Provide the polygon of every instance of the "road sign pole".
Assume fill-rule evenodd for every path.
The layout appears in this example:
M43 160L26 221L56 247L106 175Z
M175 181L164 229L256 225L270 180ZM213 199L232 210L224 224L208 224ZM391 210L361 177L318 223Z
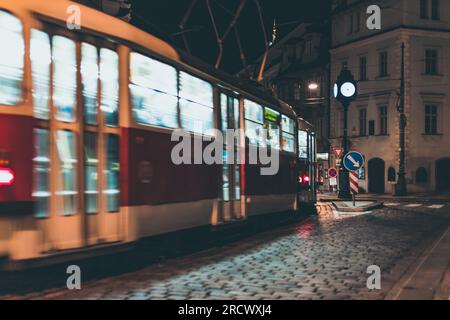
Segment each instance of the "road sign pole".
M350 187L352 195L353 205L355 208L356 204L356 196L359 192L359 176L358 171L352 171L350 175Z
M351 199L349 184L349 172L341 165L339 175L339 188L338 199ZM342 144L344 150L344 154L347 154L349 150L348 145L348 113L349 103L343 103L344 111L344 132Z

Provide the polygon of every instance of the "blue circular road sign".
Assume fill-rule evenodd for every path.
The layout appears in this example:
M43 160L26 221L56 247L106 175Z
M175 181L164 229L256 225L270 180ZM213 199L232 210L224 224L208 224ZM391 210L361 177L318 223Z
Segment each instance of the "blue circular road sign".
M347 170L352 172L358 170L364 166L365 161L364 157L361 153L354 151L350 152L344 156L343 162L344 166Z

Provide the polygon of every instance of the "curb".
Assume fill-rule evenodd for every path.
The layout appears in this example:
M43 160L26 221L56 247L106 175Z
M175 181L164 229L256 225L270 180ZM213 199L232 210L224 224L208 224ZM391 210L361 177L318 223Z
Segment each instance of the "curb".
M347 212L351 213L358 212L364 212L377 209L383 208L384 206L383 202L378 202L378 201L373 204L361 207L343 207L339 206L334 202L332 203L334 208L340 212Z

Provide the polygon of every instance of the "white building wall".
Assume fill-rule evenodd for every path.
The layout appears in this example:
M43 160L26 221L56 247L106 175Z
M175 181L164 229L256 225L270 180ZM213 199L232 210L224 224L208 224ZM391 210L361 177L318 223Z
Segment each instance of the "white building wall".
M348 131L351 143L351 149L362 152L368 160L379 158L385 160L385 192L392 192L393 185L387 181L388 168L392 166L398 171L399 129L399 119L397 108L400 85L401 47L402 42L406 44L405 59L406 89L405 109L408 120L406 135L406 169L408 188L410 192L434 191L436 187L436 160L443 158L450 158L450 103L449 99L450 89L450 1L441 1L441 21L421 20L419 13L419 0L400 1L396 0L385 0L381 1L359 1L360 4L335 15L333 21L333 44L334 48L331 52L331 80L336 79L342 68L343 62L347 62L349 70L359 79L359 58L367 55L367 70L368 80L359 82L358 99L349 107L349 122ZM334 147L340 146L343 133L343 114L341 104L333 99L330 112L331 126L331 142ZM382 29L378 31L370 31L365 26L367 5L377 3L382 7L390 8L382 11ZM438 135L425 135L425 107L427 103L438 105ZM425 48L438 49L439 61L438 65L439 71L437 76L425 75ZM362 107L367 109L367 132L370 120L375 120L375 135L359 137L359 111ZM364 13L361 30L349 36L346 17L356 12ZM388 134L384 136L379 135L380 131L379 107L383 105L388 106ZM379 77L379 51L388 51L388 77ZM424 167L428 174L428 182L424 184L416 184L415 174L418 167ZM360 181L362 189L368 190L369 177L366 162L366 180Z

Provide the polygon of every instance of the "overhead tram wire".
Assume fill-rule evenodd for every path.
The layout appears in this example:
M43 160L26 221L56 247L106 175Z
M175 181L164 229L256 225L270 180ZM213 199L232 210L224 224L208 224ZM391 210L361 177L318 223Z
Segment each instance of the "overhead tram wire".
M190 48L188 43L186 35L184 32L184 30L188 21L190 16L191 16L193 9L195 6L197 2L197 0L192 0L192 1L187 11L179 25L180 31L181 29L181 34L186 51L190 54L191 54Z

